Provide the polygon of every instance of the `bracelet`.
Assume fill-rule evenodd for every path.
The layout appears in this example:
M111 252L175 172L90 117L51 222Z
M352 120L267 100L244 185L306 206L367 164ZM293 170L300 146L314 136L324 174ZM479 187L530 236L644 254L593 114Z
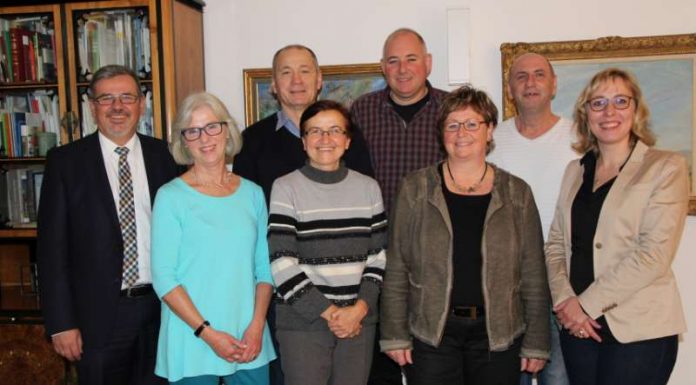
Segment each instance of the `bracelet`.
M194 332L194 336L196 337L200 337L200 335L205 328L210 325L209 321L205 320Z

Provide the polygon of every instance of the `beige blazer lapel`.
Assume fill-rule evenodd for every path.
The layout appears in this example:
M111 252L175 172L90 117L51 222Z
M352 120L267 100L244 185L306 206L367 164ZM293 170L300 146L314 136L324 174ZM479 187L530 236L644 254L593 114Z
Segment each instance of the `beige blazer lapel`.
M595 234L601 234L609 229L606 228L612 226L613 221L612 219L617 217L616 211L624 200L629 199L626 195L626 190L635 178L640 169L646 153L649 147L642 142L638 141L635 146L626 163L616 178L602 206ZM598 275L596 269L598 265L595 260L595 276Z

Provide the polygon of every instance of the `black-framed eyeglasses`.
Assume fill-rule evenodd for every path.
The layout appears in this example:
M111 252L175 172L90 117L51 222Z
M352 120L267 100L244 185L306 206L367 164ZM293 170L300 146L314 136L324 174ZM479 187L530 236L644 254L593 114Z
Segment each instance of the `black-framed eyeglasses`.
M335 137L346 134L345 130L337 126L333 126L325 130L318 127L313 127L308 129L304 131L304 136L311 138L318 138L322 137L326 134L330 137Z
M203 130L209 136L216 136L222 133L223 127L228 122L222 121L218 122L212 122L202 127L193 127L185 128L181 130L181 134L185 140L189 141L193 141L199 139Z
M123 104L130 105L135 103L139 100L140 96L127 93L116 95L109 94L105 94L92 98L95 103L102 106L109 106L113 104L117 99Z
M450 133L455 133L459 131L463 127L467 131L471 132L476 131L480 128L482 124L487 124L487 121L478 121L473 119L469 119L463 122L455 121L445 121L444 131Z
M587 104L592 111L599 112L605 110L610 103L612 104L614 108L618 110L622 110L626 109L631 105L631 101L633 97L625 95L617 95L611 98L601 97L594 98L588 101Z

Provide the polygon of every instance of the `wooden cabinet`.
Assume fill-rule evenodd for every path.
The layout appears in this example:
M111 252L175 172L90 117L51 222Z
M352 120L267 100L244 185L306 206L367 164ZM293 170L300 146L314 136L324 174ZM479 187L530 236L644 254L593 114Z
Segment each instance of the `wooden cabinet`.
M88 113L84 113L85 93L91 74L102 65L114 63L128 65L137 72L145 90L149 109L143 121L149 123L149 129L143 126L141 131L160 138L166 138L176 112L176 105L190 93L204 90L203 26L202 1L186 0L118 0L114 1L66 2L62 5L54 4L22 6L23 1L16 1L18 6L0 7L0 28L4 28L10 43L0 47L0 110L4 109L2 99L12 96L49 93L57 104L52 124L60 129L60 143L67 143L91 132L94 128ZM26 69L18 78L11 76L26 56ZM42 71L46 61L51 62L55 76L45 76ZM38 43L45 39L49 45L44 48Z
M123 64L133 68L138 75L147 98L148 109L138 131L160 138L168 138L178 105L189 93L205 90L203 44L203 0L185 0L29 1L3 1L0 10L0 175L9 175L15 169L43 164L44 151L52 136L59 146L89 135L95 129L88 111L85 94L92 73L105 64ZM36 231L29 216L23 218L21 209L9 228L0 222L0 378L2 383L70 383L70 377L62 360L56 355L43 335L38 297L36 290L41 281L35 270ZM7 179L0 179L0 212L3 223L17 204L8 197ZM29 371L26 382L10 373Z

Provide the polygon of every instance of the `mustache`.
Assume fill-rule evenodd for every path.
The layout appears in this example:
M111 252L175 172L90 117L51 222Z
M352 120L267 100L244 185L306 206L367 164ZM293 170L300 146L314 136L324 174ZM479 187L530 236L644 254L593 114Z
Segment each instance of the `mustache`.
M114 108L107 111L106 115L109 119L115 115L119 115L129 117L131 116L131 114L128 110L120 108Z

